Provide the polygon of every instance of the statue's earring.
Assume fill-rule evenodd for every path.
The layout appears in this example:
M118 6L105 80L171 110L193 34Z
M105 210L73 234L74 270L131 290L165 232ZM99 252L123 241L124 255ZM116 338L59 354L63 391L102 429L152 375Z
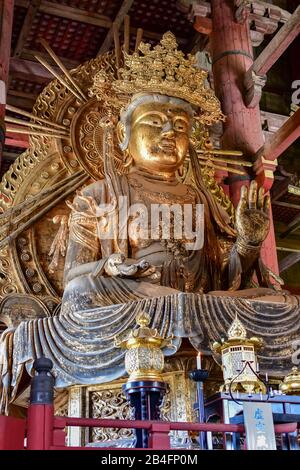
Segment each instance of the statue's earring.
M124 142L126 136L125 135L125 127L124 125L120 120L117 125L117 135L119 143L120 144ZM128 148L124 150L123 151L124 158L123 161L123 167L126 168L130 167L133 161L133 159L129 152Z
M133 159L131 155L130 154L128 149L127 148L124 152L124 154L123 167L126 168L130 167L133 161Z

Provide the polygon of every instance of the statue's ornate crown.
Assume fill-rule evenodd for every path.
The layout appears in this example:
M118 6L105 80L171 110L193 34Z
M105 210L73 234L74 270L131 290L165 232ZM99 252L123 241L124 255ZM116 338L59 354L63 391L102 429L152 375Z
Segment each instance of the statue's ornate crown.
M96 74L91 92L101 100L109 101L116 106L118 99L124 103L124 97L129 97L137 93L155 93L180 98L197 107L196 118L205 124L210 124L224 118L220 108L220 104L214 93L206 84L207 72L196 67L196 57L188 54L187 59L179 49L175 37L171 32L167 32L163 36L159 44L152 49L150 44L141 42L139 49L142 55L136 52L131 55L124 52L124 67L118 70L118 79L112 81L110 77L106 77L103 71Z

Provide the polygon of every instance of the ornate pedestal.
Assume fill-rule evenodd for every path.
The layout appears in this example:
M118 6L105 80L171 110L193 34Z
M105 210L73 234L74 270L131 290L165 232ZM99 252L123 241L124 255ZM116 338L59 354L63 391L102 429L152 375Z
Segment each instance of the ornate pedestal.
M68 412L69 416L77 417L129 419L134 419L133 411L128 402L122 389L122 385L126 384L126 379L122 379L114 382L104 384L89 386L73 386L69 389ZM193 405L196 400L195 384L188 377L184 370L179 371L164 373L163 378L168 386L168 390L163 400L160 410L161 419L167 421L194 421ZM68 445L77 446L86 445L95 442L108 445L108 440L116 446L122 447L124 442L126 448L130 442L134 445L135 436L132 430L122 429L110 429L96 428L86 429L73 427L68 430ZM177 446L186 441L188 437L184 431L173 432L173 441Z

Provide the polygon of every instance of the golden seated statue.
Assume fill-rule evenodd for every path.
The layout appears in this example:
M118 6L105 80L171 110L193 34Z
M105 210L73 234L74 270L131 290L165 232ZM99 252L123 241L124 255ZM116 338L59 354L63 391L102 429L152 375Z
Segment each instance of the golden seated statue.
M223 118L218 100L205 84L206 74L196 68L191 58L186 59L179 50L172 33L163 35L162 43L152 50L148 44L140 44L142 54L125 55L125 67L117 72L112 55L96 60L74 74L94 96L89 101L66 95L57 112L57 124L70 126L71 146L61 130L60 136L42 136L48 145L34 172L40 173L44 161L53 172L52 186L59 195L59 200L40 215L35 198L33 206L35 232L31 233L31 242L41 266L40 279L44 280L45 292L36 292L36 303L44 301L46 314L36 315L42 317L14 323L2 334L1 347L2 410L7 409L8 401L14 399L24 368L31 374L33 360L42 354L53 360L57 388L75 384L89 384L110 381L124 374L123 353L114 346L114 336L126 334L135 324L136 315L144 310L152 317L152 325L164 336L174 335L173 347L165 352L170 355L178 349L182 337L188 337L196 349L210 353L210 344L225 333L236 314L240 315L249 333L262 337L266 341L262 356L264 367L283 372L290 367L292 345L300 330L299 303L297 297L290 297L290 303L271 289L270 273L260 260L260 248L269 231L269 196L252 180L249 190L243 186L234 225L226 207L224 193L222 205L204 183L196 149L195 129L202 129ZM54 166L59 154L66 168L80 190L72 202L63 200L77 188L69 185L71 177L66 176L66 192L59 185L59 165ZM10 215L26 206L26 186L22 185L22 197L5 207ZM43 215L49 213L62 223L55 239ZM64 267L64 287L61 307L52 313L46 305L58 302L62 267ZM26 237L18 238L16 234L16 253L21 252L22 263L26 265ZM95 179L91 184L85 185L80 172L73 174L78 163ZM44 102L38 100L35 111L39 118L45 118ZM10 292L11 312L17 295L20 307L20 294ZM51 183L42 190L43 198L50 198ZM255 272L260 286L253 289L252 278ZM10 314L3 307L0 316L11 318ZM32 147L41 146L41 141L33 139ZM65 263L57 257L66 251ZM48 287L47 276L57 288ZM25 266L25 272L30 281L30 268ZM51 264L46 250L54 256ZM56 147L49 145L56 137ZM275 357L281 361L271 364ZM7 191L2 184L2 195ZM38 291L37 281L33 284Z

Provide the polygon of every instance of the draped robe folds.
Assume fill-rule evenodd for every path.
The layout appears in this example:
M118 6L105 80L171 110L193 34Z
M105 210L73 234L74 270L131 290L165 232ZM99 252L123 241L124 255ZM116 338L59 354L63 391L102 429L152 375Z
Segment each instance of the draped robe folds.
M197 203L204 203L204 245L202 249L189 255L188 263L194 269L193 292L181 292L174 280L174 273L178 267L175 262L164 265L166 285L104 275L105 262L111 254L120 251L127 257L130 253L129 239L104 239L95 218L95 206L114 202L106 181L98 181L84 189L74 201L70 222L70 237L66 263L66 284L60 312L54 317L22 322L15 330L7 329L1 337L1 361L0 368L1 390L1 411L7 411L9 401L14 400L24 368L31 375L34 360L43 354L54 362L53 370L58 388L74 384L95 384L111 381L124 375L124 352L115 346L114 338L120 335L124 338L135 325L136 315L144 310L151 316L151 324L163 336L174 336L173 344L165 351L166 355L174 354L179 347L182 337L187 337L196 349L210 353L210 344L224 336L237 313L249 334L263 337L265 344L261 357L261 367L276 373L285 373L291 366L291 356L294 350L293 345L299 336L300 328L300 309L298 297L289 296L290 303L277 303L260 300L203 294L201 289L205 283L204 291L225 288L220 279L226 275L227 289L239 287L243 274L238 252L233 248L230 254L227 269L221 275L222 253L218 240L217 231L233 238L235 234L229 223L229 218L204 187L196 189ZM123 195L130 196L127 176L120 179ZM117 211L113 209L107 217L118 225Z

